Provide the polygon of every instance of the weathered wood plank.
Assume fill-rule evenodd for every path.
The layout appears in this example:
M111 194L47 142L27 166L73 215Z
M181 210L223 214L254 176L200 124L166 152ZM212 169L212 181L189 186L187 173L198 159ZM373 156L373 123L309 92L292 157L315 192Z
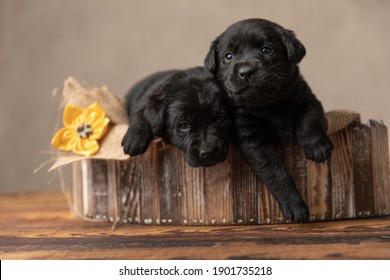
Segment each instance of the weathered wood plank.
M313 221L324 220L332 220L332 192L330 176L330 163L319 164L312 162L308 164L308 188L310 188L310 210L311 216Z
M180 151L165 144L161 141L155 141L145 154L113 166L107 175L108 165L89 160L82 161L82 196L75 192L76 197L82 197L82 211L77 215L97 219L108 215L111 221L118 216L122 222L169 225L235 225L279 223L284 221L278 205L274 199L268 192L266 187L240 155L236 149L232 146L227 160L215 166L206 168L192 168L183 159ZM335 146L331 159L323 164L314 163L307 160L301 147L294 143L278 149L281 158L296 182L298 189L309 206L312 220L331 220L370 216L390 215L390 187L389 154L387 129L383 124L371 121L371 126L354 123L330 136ZM110 197L108 199L95 194L104 194L104 185L110 182L107 191ZM75 189L80 185L75 174Z
M160 203L159 205L160 199L159 180L158 175L159 163L158 158L159 160L158 152L160 143L155 145L150 145L150 146L144 156L140 157L137 163L137 171L141 173L138 178L141 189L140 196L140 205L141 223L148 224L156 224L160 219Z
M375 205L373 185L373 167L372 154L377 152L371 149L372 145L371 140L371 128L367 126L356 123L351 126L353 150L352 149L353 165L354 193L356 217L365 217L375 215Z
M93 181L92 191L94 210L92 218L99 220L106 221L108 220L108 199L109 201L108 194L108 176L115 174L115 170L107 169L108 161L100 160L92 160L91 163L91 168L93 172L92 175L92 183Z
M258 199L258 180L252 170L239 154L236 149L232 148L233 155L230 164L230 169L232 186L233 214L233 218L231 224L251 224L258 220L259 211L258 208L262 205Z
M76 219L68 210L66 200L62 193L42 193L25 195L0 195L0 259L7 259L390 259L390 217L315 223L300 225L288 224L240 226L208 226L200 227L127 225L121 224L113 232L109 223L92 223Z
M119 187L121 178L118 169L120 165L116 162L111 160L108 161L106 166L107 170L107 184L106 188L107 196L106 210L107 215L107 219L112 222L119 222L121 215L121 208L123 203L120 196L120 191Z
M62 260L87 259L138 260L174 260L179 259L204 260L220 260L229 259L260 260L264 259L271 260L329 260L381 260L390 258L388 254L390 247L379 243L375 243L371 241L374 237L371 236L369 241L361 243L360 245L340 244L341 243L323 245L315 244L309 244L302 247L302 244L284 245L264 244L260 246L255 243L241 242L230 244L228 248L225 246L225 242L215 242L213 248L210 246L194 246L189 249L185 246L173 248L156 248L152 247L144 248L133 248L129 249L124 247L115 249L107 248L93 248L93 255L91 249L83 247L76 251L71 249L59 250L52 250L41 251L38 249L21 252L18 251L6 252L2 254L2 259L22 260L31 259L58 259Z
M233 220L233 187L231 182L229 179L231 175L231 171L227 167L231 163L232 159L230 154L227 159L227 166L220 164L216 166L209 168L205 168L205 183L206 213L207 217L205 220L205 225L217 225L232 224ZM218 173L218 176L214 175Z
M157 224L165 224L169 223L180 224L182 223L181 216L179 212L179 200L181 196L180 187L180 177L176 176L176 168L178 168L177 164L180 160L180 154L176 151L171 151L166 149L166 145L162 144L159 148L159 158L158 158L160 166L158 171L158 175L160 183L160 219Z
M92 218L95 210L94 211L93 188L94 188L93 183L93 179L92 160L88 159L86 159L81 161L82 173L82 189L83 207L83 211L81 216L83 216L87 218Z
M332 191L331 195L332 205L332 219L351 218L355 216L353 201L353 185L352 154L351 132L349 127L330 136L330 137L335 147L330 160L330 170Z
M389 155L388 134L387 127L382 124L382 123L372 120L370 122L371 128L372 148L373 174L374 180L373 185L375 200L375 209L376 215L386 215L390 214L390 175L389 171L390 167L388 154ZM386 157L383 155L387 155Z
M119 190L121 194L120 196L122 204L121 211L121 218L124 222L135 223L140 223L141 219L140 200L140 192L141 186L139 182L140 178L140 174L137 168L138 165L136 161L130 160L128 161L123 161L118 163L117 170L118 175L119 179Z
M79 217L80 213L83 213L83 194L82 189L83 191L82 183L83 185L82 176L82 172L81 163L79 162L75 162L72 166L72 173L73 177L72 186L72 197L73 199L72 212Z

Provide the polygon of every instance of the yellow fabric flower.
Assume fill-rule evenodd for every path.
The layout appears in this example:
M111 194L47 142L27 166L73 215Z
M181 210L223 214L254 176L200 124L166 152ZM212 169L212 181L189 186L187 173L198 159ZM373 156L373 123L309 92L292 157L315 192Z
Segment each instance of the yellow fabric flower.
M96 102L84 110L76 106L66 105L63 117L63 123L65 127L62 128L56 133L51 142L53 146L61 150L68 151L72 151L78 154L86 156L91 156L97 153L99 149L99 145L97 140L99 140L104 136L107 131L110 120L106 116L105 111Z

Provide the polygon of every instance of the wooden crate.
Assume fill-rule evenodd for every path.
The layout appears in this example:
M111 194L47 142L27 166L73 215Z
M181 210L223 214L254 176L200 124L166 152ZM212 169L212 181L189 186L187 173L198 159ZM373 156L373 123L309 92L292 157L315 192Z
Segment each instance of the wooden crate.
M125 161L113 161L85 159L80 162L73 163L73 181L72 202L73 212L79 217L87 220L159 225L236 225L282 223L283 218L276 202L268 192L264 184L256 177L251 169L232 146L226 161L213 167L203 168L191 168L183 159L179 151L159 141L152 144L144 155ZM390 215L390 183L389 152L387 128L381 123L371 120L368 126L354 122L344 129L330 135L335 147L331 160L323 164L309 162L305 157L301 148L295 143L280 149L280 155L296 181L299 190L309 207L312 221L331 220Z

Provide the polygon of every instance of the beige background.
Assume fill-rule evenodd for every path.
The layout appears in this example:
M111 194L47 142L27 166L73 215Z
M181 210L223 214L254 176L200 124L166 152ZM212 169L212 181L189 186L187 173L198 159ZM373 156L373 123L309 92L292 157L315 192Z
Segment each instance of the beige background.
M307 49L307 55L301 64L302 72L326 110L345 108L361 112L363 121L371 118L384 120L386 124L390 124L390 94L390 0L345 0L341 1L323 0L276 1L244 0L213 1L207 0L185 1L141 1L23 0L0 0L0 157L0 192L25 192L51 190L59 190L59 180L46 172L47 167L33 176L33 170L50 157L39 152L49 150L57 115L57 100L51 96L53 88L58 87L70 75L96 86L106 85L116 94L123 95L135 81L154 71L173 68L183 68L201 65L211 41L230 24L241 19L256 17L269 19L295 31Z

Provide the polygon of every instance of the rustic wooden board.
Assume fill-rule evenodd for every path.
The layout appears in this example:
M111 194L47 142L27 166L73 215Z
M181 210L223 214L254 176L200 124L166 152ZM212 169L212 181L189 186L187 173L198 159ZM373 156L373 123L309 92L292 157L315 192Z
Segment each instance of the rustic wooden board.
M161 225L240 225L282 223L283 218L277 203L268 192L265 186L239 154L233 146L226 161L213 167L203 168L192 168L183 159L180 151L165 144L161 141L155 141L145 154L128 161L117 162L87 159L74 166L74 211L80 211L80 200L82 204L82 210L78 216L94 220ZM382 123L371 121L369 125L354 123L344 129L330 135L335 147L331 159L322 165L307 160L302 149L295 143L279 148L278 153L295 180L299 190L311 210L311 221L343 219L390 215L390 173L387 128Z
M330 169L329 162L322 164L317 164L313 162L308 163L308 187L310 190L310 204L309 204L312 220L332 220L332 205L331 192Z
M62 193L39 193L24 195L0 195L0 259L145 259L390 259L390 217L328 222L318 222L301 225L291 224L238 226L189 226L185 227L177 226L126 225L122 223L113 232L109 223L92 223L77 219L69 212L66 200Z
M390 167L389 162L389 157L384 155L389 155L388 134L387 127L380 123L374 120L370 121L371 129L371 137L372 139L371 144L373 168L373 185L375 201L375 213L382 215L390 215L390 175L388 171Z
M352 125L351 129L352 131L352 141L354 144L352 153L352 157L357 160L353 160L353 169L354 171L353 176L355 192L354 193L356 217L365 217L373 215L375 212L375 204L373 186L373 170L372 159L373 153L371 147L371 132L372 128L357 123Z
M83 188L81 187L83 183L82 180L82 173L81 162L76 162L72 165L73 179L73 190L72 194L73 204L73 209L69 209L78 216L82 213L83 213Z
M351 132L350 127L349 127L337 133L331 135L330 137L335 147L330 162L329 160L330 166L331 192L332 214L331 219L350 218L354 218L354 205L352 205L353 185L352 153Z

